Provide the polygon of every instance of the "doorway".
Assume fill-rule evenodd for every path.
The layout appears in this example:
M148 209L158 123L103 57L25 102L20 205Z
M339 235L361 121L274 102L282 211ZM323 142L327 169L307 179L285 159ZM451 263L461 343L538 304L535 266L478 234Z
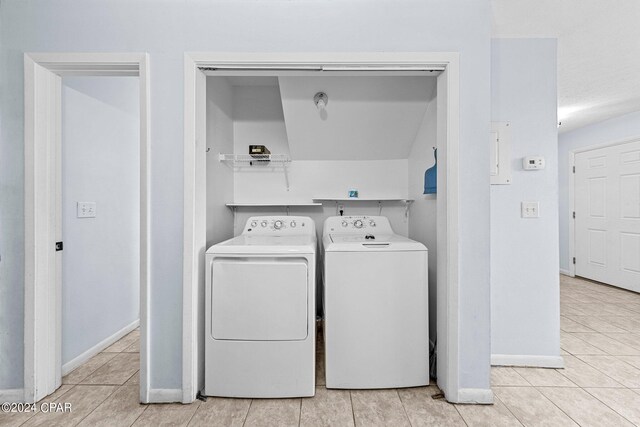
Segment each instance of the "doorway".
M139 107L135 119L138 136L135 141L135 163L132 167L137 185L130 198L138 217L129 221L135 225L131 231L136 235L131 246L138 261L129 269L134 281L139 284L139 294L132 297L132 316L139 312L140 340L140 402L149 402L147 297L148 291L148 254L149 250L148 229L149 98L148 77L148 59L146 54L91 53L85 54L46 53L42 54L25 54L25 320L24 328L25 342L24 390L26 402L35 402L52 393L62 384L63 360L65 373L92 355L138 326L135 318L99 342L81 352L76 349L63 356L62 334L63 280L73 282L69 275L75 273L70 269L64 270L63 212L86 222L81 226L86 228L114 203L98 203L85 194L82 200L75 200L75 212L67 212L70 206L63 206L63 180L70 179L77 185L78 176L68 176L67 170L63 171L63 158L74 158L63 153L62 142L63 112L63 78L124 77L137 79L137 98ZM93 169L86 162L94 161L104 167L98 155L83 162L81 158L75 166L86 171ZM92 232L81 229L74 241L91 240ZM72 198L73 186L66 188ZM100 182L101 177L92 177L94 181ZM104 110L105 105L93 105ZM82 269L76 265L75 272ZM80 337L75 330L75 339Z
M640 139L598 148L592 148L574 153L574 192L573 196L574 206L572 216L574 232L574 261L575 275L640 293Z
M206 211L206 158L207 122L206 111L207 75L214 73L238 76L301 75L333 75L354 76L424 74L437 71L437 110L437 145L439 158L437 211L438 269L437 288L438 384L449 401L491 403L492 394L461 388L458 370L458 202L459 75L457 54L447 53L419 54L412 53L338 54L208 54L185 54L185 86L184 195L183 342L183 403L192 402L203 385L204 371L203 321L204 315L204 256L206 249L207 224Z
M61 177L62 265L61 358L63 378L68 374L131 332L136 336L139 323L139 272L140 266L139 195L139 76L70 76L62 78L62 112ZM118 354L102 370L114 365L128 366L127 373L137 369L136 354ZM112 383L113 379L85 378L83 382Z

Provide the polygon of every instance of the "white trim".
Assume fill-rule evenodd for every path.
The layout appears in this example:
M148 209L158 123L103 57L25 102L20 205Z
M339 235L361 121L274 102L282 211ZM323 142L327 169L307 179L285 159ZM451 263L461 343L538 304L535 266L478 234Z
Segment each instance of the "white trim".
M575 264L573 264L573 259L575 256L575 242L576 238L575 225L575 218L573 218L573 213L575 210L575 174L573 171L575 164L575 158L576 154L625 144L640 141L640 136L634 136L634 137L617 140L610 142L594 144L569 151L569 180L568 187L569 207L569 240L568 244L569 250L569 272L568 276L572 277L576 277L576 271Z
M203 102L198 97L205 93L206 78L200 67L228 66L260 69L239 71L246 75L263 72L268 67L276 74L279 69L302 72L311 67L315 68L325 66L342 67L347 66L374 67L378 70L402 66L414 66L445 69L438 76L440 94L446 94L446 100L440 105L446 109L442 130L446 135L438 142L446 176L446 183L439 179L439 204L446 215L438 215L438 228L443 229L446 237L438 247L438 252L443 268L439 280L448 292L437 304L447 323L442 326L445 336L439 339L440 369L447 368L438 381L448 400L455 402L469 399L486 401L491 390L471 391L460 394L459 373L459 292L458 273L459 269L458 220L459 168L458 164L459 148L459 54L446 52L432 53L389 53L385 52L367 53L186 53L184 75L184 232L183 279L183 404L194 401L201 379L198 375L202 361L198 359L198 341L200 337L198 329L199 292L204 288L205 217L204 200L200 200L206 180L204 148L207 124L202 124L197 105ZM233 74L234 70L227 70L227 75Z
M573 218L573 213L575 210L575 198L574 194L575 190L575 173L572 171L575 166L575 152L569 152L569 194L569 210L568 214L569 226L569 240L568 244L569 254L568 264L569 262L568 276L575 277L575 265L572 260L575 256L575 218Z
M25 128L24 133L25 159L25 226L24 391L25 401L34 402L52 393L61 383L61 255L55 252L54 243L61 237L60 206L60 174L61 76L74 75L137 75L140 80L140 297L141 368L140 398L143 403L149 402L148 311L149 273L149 192L150 101L148 55L144 53L24 53Z
M560 274L563 275L571 277L574 277L570 274L572 273L568 270L560 268Z
M182 389L149 389L149 398L151 402L156 403L178 403L182 401L183 391Z
M140 211L140 263L140 370L140 403L151 403L149 392L151 387L149 375L151 371L150 338L151 323L150 318L150 286L151 222L150 217L151 195L150 185L151 179L151 112L150 108L151 100L149 55L145 53L139 62L139 80L140 96L139 100L140 116Z
M562 356L527 355L516 355L492 354L491 359L491 366L505 366L528 367L551 368L555 368L557 369L564 368L564 360Z
M25 401L24 396L24 389L4 389L0 391L0 403L21 403Z
M100 352L116 342L121 338L136 329L139 325L139 320L136 320L110 336L95 345L89 349L63 365L61 368L63 377L81 365Z
M636 142L640 140L640 136L635 136L633 137L627 138L610 142L593 144L588 146L575 149L570 152L575 154L605 148Z
M459 400L455 403L470 404L494 404L494 395L492 390L490 389L461 388L463 389L459 389L458 394Z

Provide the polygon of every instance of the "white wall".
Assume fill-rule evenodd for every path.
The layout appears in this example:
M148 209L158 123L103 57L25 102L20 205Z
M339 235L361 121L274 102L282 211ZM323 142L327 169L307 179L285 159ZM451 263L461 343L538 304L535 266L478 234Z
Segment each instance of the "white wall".
M272 86L233 86L233 95L234 146L236 154L249 154L248 145L264 145L274 154L290 154L289 147L282 106L282 102L276 78Z
M232 88L227 79L223 77L209 77L207 81L207 147L210 151L206 153L207 161L207 247L233 237L233 216L231 211L226 207L226 203L233 202L234 175L233 170L225 164L218 161L218 153L233 153L234 149L233 94Z
M557 95L556 70L556 39L495 39L492 44L492 122L510 122L512 185L491 185L491 275L492 359L499 358L502 364L512 364L518 361L533 365L555 364L559 363L559 291L557 238L558 234L557 199L558 194L556 105ZM540 155L546 158L546 169L539 171L522 171L522 158L528 155ZM540 219L521 219L521 201L540 201ZM488 132L485 144L489 144Z
M412 145L408 161L408 180L409 197L415 200L411 206L408 232L408 236L412 239L422 242L429 250L429 309L430 317L429 322L430 336L431 342L436 340L437 265L437 194L423 194L424 188L424 179L425 171L434 165L434 152L433 148L437 146L437 100L433 99L429 102L420 127Z
M0 388L22 388L23 376L24 174L23 53L44 51L83 52L118 51L149 52L150 59L151 124L150 325L150 382L153 389L181 389L182 368L183 142L184 52L226 51L231 52L460 52L460 189L459 292L460 298L459 375L454 381L462 388L488 389L490 344L489 234L488 147L485 140L490 116L490 0L434 0L399 2L388 0L327 2L323 1L290 2L249 0L236 2L189 2L169 1L154 3L138 0L91 1L55 0L43 2L4 0L0 9L0 124L0 201L0 281L1 351Z
M280 89L292 156L299 160L382 160L407 158L415 136L415 131L423 118L426 106L425 100L432 98L435 91L436 78L420 76L361 76L357 77L333 76L311 76L307 77L280 77ZM319 112L312 98L319 91L328 95L328 103L324 112Z
M62 98L62 230L64 245L62 268L62 363L65 364L139 319L139 234L139 85L137 77L70 77L63 79ZM96 218L77 218L75 204L79 201L97 202Z
M313 198L332 197L347 197L348 189L357 189L361 198L407 198L407 160L319 160L310 153L306 155L316 160L300 160L292 153L292 161L287 167L290 188L287 189L284 171L281 164L248 166L236 169L234 175L233 202L238 203L311 203ZM316 157L322 158L326 148L317 144L312 134L298 134L297 140L289 141L287 129L310 126L313 118L290 114L284 117L283 104L291 103L289 98L282 98L278 85L268 86L232 86L233 100L233 130L235 154L247 154L249 144L264 144L274 154L290 154L290 144L297 144L306 147L317 147ZM407 220L404 214L404 207L397 203L384 203L383 214L389 215L395 230L401 234L407 235ZM241 233L245 220L252 215L283 213L282 208L252 209L239 208L234 233ZM305 208L314 219L320 237L323 223L327 216L336 215L335 203L326 203L324 208ZM378 203L346 202L344 214L379 214ZM331 101L333 107L354 102L352 98L339 97L336 89L336 99ZM306 92L315 93L311 78L303 78L310 85ZM340 127L337 123L327 123L328 128ZM379 123L371 123L370 128L379 129ZM350 77L355 85L361 77ZM355 116L353 111L348 111L349 117Z
M640 112L635 112L570 131L561 133L559 137L559 180L560 184L559 203L560 227L560 270L568 274L570 266L569 241L569 230L571 213L569 196L570 156L571 151L640 137Z

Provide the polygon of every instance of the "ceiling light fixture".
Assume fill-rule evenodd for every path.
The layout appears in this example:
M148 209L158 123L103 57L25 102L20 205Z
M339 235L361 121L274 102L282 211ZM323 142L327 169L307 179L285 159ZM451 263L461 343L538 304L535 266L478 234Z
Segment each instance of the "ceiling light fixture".
M317 92L314 96L313 101L319 111L324 111L328 103L328 96L326 93L322 92Z

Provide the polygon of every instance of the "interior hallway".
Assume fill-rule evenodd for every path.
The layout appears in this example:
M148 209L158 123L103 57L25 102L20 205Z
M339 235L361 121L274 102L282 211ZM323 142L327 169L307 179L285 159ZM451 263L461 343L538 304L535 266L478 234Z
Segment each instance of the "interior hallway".
M640 425L640 295L600 284L561 276L561 319L562 351L567 366L564 370L501 367L492 369L492 384L496 397L494 406L453 405L430 397L438 391L435 386L394 390L359 391L327 390L323 385L322 339L318 340L317 389L315 398L263 400L208 398L206 402L197 401L191 405L171 404L140 405L138 401L139 336L137 330L131 333L65 377L61 388L45 401L71 402L73 411L66 414L0 414L0 425L15 426L159 426L163 425L218 426L322 426L326 425L391 426L487 426L550 425L567 426Z

